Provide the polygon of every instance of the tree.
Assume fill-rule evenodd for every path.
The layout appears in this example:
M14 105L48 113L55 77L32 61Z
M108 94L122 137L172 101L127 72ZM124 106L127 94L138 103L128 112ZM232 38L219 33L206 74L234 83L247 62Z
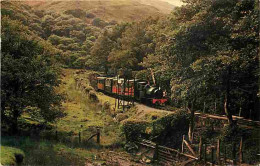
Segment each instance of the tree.
M108 72L109 65L108 60L108 56L113 47L113 46L115 43L109 38L107 30L106 32L105 30L104 34L99 37L92 48L91 49L91 61L88 62L92 62L88 64L92 66L89 67L103 71L106 73Z
M44 121L52 121L56 118L61 115L60 106L62 97L55 93L55 87L59 85L57 69L53 67L47 57L45 57L45 51L43 46L31 38L32 35L26 27L22 26L20 22L11 20L7 17L2 17L2 30L1 34L2 42L2 51L1 60L2 64L1 77L1 112L3 123L5 122L9 126L13 133L16 133L18 129L18 119L25 110L33 110L37 112Z
M252 108L252 103L257 104L259 99L257 97L257 82L258 78L257 74L258 66L257 50L259 42L257 40L258 26L256 2L252 1L237 1L233 0L223 1L202 1L186 0L187 5L176 10L172 19L176 32L173 36L174 40L171 53L172 59L171 61L174 72L174 76L172 80L172 97L186 102L193 103L195 108L202 110L203 104L206 100L209 109L214 108L214 104L219 107L212 110L216 113L219 109L219 113L224 110L231 125L233 124L232 115L239 112L239 108L243 105L247 112L250 109L257 113L255 105Z

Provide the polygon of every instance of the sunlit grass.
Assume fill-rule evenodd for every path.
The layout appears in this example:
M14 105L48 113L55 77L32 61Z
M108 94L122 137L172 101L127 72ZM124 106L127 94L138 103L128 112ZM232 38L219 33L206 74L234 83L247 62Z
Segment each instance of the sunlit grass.
M67 115L64 117L58 120L56 124L56 128L58 132L64 132L71 133L76 136L77 136L80 131L82 139L86 139L96 132L95 127L101 127L101 145L110 145L116 143L121 140L120 136L121 132L120 128L119 123L115 122L113 118L111 117L109 112L102 111L102 109L95 103L89 100L86 94L84 94L81 90L76 88L76 83L74 79L74 75L73 73L77 70L65 69L64 72L65 77L63 77L63 84L59 87L58 91L66 93L66 100L63 104L64 110ZM107 101L114 104L115 100L114 98L100 94L98 94L99 100L103 102ZM81 77L86 77L87 75Z
M20 149L12 147L6 146L2 146L1 144L1 152L0 163L4 165L15 165L16 163L15 154L19 154L23 156L24 156L24 152Z
M88 96L79 89L76 88L74 77L74 73L76 70L67 69L63 71L64 77L62 77L62 83L56 90L56 91L65 95L66 100L63 101L62 106L65 113L65 116L57 120L55 123L51 124L53 130L45 130L40 133L42 137L49 140L37 139L37 140L27 137L2 137L1 164L13 165L15 164L14 153L18 152L24 152L25 156L23 164L26 165L85 165L86 159L98 161L95 156L102 151L103 153L110 150L102 147L104 147L121 145L124 139L121 135L120 124L113 119L109 112L104 111L93 102L89 100ZM90 136L96 133L96 128L97 126L101 128L101 143L99 146L96 142L96 137L86 143L86 141ZM26 122L33 124L38 124L38 122L34 122L28 115L24 115L23 118L27 118ZM81 142L79 142L79 131L81 136ZM57 130L57 141L55 136ZM110 98L107 96L105 100Z

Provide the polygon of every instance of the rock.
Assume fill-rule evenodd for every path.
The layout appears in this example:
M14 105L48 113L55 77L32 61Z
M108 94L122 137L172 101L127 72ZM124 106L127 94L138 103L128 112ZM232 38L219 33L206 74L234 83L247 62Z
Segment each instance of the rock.
M17 164L19 164L23 162L24 156L21 154L17 154L16 152L15 157Z

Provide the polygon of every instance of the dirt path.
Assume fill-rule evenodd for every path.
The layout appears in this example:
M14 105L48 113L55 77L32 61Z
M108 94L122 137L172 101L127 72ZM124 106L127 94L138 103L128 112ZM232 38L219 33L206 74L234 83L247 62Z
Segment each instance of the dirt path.
M137 163L138 159L137 158L133 158L133 156L129 156L131 155L125 152L120 152L110 151L107 153L100 153L100 159L101 159L105 162L100 163L87 160L85 166L96 166L100 165L117 166L141 166L146 164L141 162L143 161Z
M136 113L134 116L136 120L137 119L143 120L148 118L146 117L151 117L147 119L154 119L155 117L155 119L166 116L170 114L173 114L174 112L175 111L170 111L154 108L143 104L137 103L135 103Z
M144 105L145 104L136 103L135 105L138 110L139 111L143 111L147 113L153 112L162 113L171 113L169 111L155 108Z

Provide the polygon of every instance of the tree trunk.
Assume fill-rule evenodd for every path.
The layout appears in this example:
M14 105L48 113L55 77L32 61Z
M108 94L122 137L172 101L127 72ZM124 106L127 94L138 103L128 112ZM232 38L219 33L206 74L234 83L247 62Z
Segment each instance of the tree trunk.
M11 132L14 136L15 135L18 133L18 123L19 111L16 109L14 109L13 112L13 117L11 127Z
M233 125L232 112L231 114L230 103L230 74L231 70L229 66L228 68L226 80L226 91L224 104L224 108L226 115L228 119L229 125Z

